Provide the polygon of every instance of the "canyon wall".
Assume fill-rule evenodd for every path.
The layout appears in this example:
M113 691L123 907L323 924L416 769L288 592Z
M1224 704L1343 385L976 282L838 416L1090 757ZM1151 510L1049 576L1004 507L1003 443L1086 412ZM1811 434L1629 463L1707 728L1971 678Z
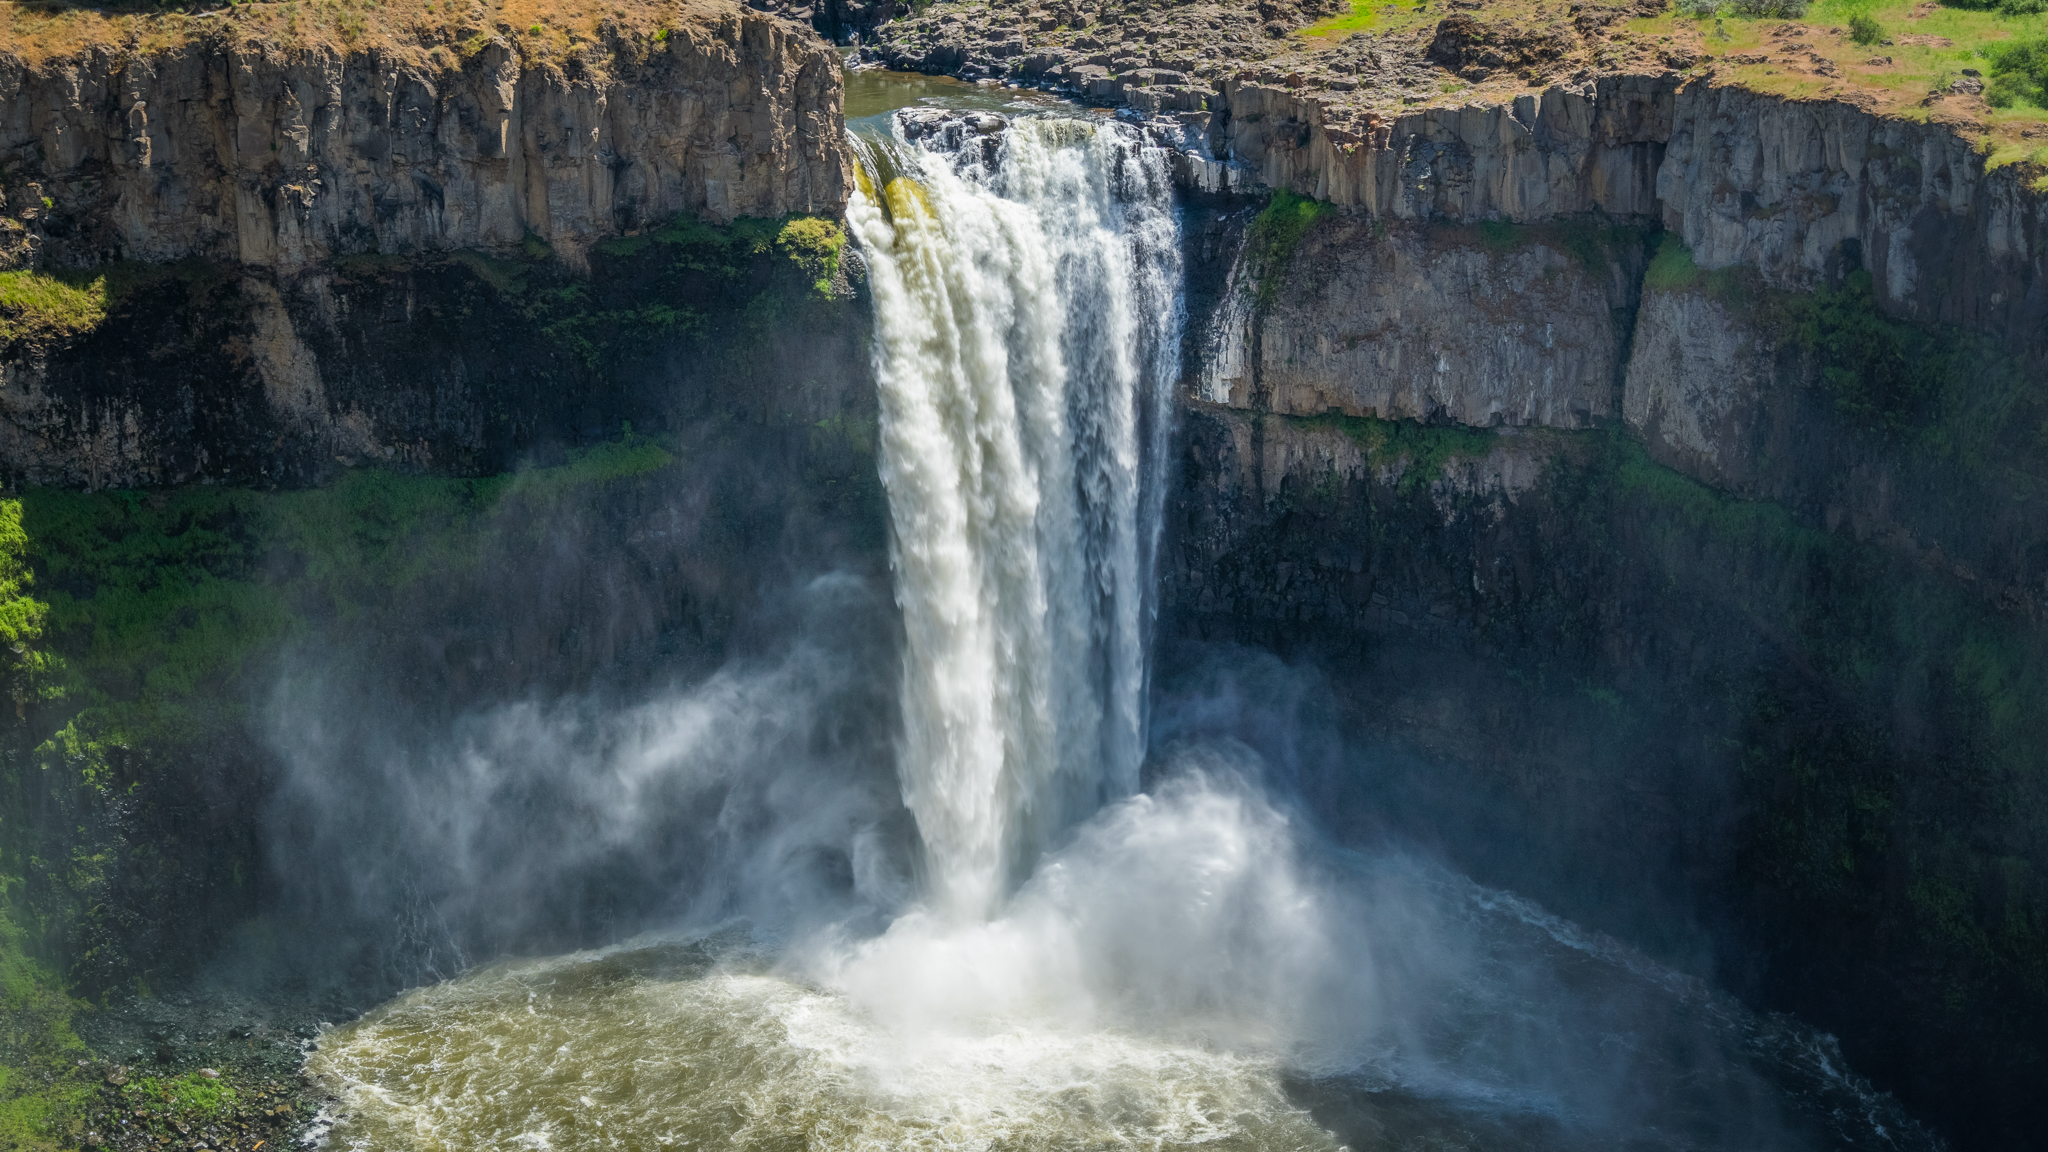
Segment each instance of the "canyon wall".
M817 400L818 381L848 378L835 359L853 329L798 343L760 339L771 319L745 303L850 291L838 271L838 215L852 187L837 57L807 27L735 5L703 4L657 36L616 30L561 57L522 56L504 36L485 32L420 51L280 46L219 19L175 46L144 52L90 50L33 64L0 59L0 158L11 259L48 294L69 292L69 311L14 316L0 358L0 469L14 482L91 488L205 482L269 485L313 483L360 462L472 474L502 469L638 420L644 428L714 408L791 419L860 407L847 397ZM670 390L625 386L616 374L661 336L691 335L699 350L669 357ZM789 277L768 275L760 251L788 258ZM765 222L800 214L823 217L794 229ZM733 386L733 372L769 389Z
M1315 101L1280 85L1226 84L1211 132L1262 184L1327 199L1254 211L1196 196L1184 424L1162 568L1162 658L1169 669L1245 643L1312 665L1370 754L1317 799L1358 826L1395 827L1432 843L1483 879L1521 890L1841 1035L1849 1060L1970 1147L2036 1148L2041 1115L2029 1087L2048 1067L2048 937L2048 764L2037 702L2048 689L2048 398L2042 390L2041 198L1944 127L1877 119L1847 105L1779 101L1707 84L1618 77L1481 109L1415 111L1349 140L1317 123Z
M1801 290L1837 277L1847 267L1871 270L1886 311L1907 318L2010 333L2034 332L2048 314L2048 299L2037 289L2048 248L2048 201L2030 191L2020 166L1993 168L1952 125L1874 116L1848 102L1790 100L1675 75L1604 76L1519 97L1506 104L1430 108L1333 122L1326 100L1286 86L1279 76L1232 79L1220 85L1206 142L1213 155L1230 157L1261 182L1389 219L1536 222L1592 212L1661 224L1688 246L1701 268L1749 267L1769 286Z
M143 54L99 49L34 64L0 59L0 169L5 172L9 212L38 236L45 260L61 264L198 259L289 275L342 256L513 247L533 235L573 262L597 240L687 213L715 220L840 211L851 189L837 57L806 27L735 5L695 7L659 39L615 35L562 61L524 59L505 36L484 31L421 56L377 48L288 47L241 35L231 22L219 21L179 45Z
M1984 1147L2029 1147L2047 1014L2038 925L2048 924L2038 622L2048 599L2048 407L2037 396L2042 200L1947 129L1660 76L1604 76L1483 107L1431 107L1344 124L1280 76L1228 78L1210 99L1201 172L1320 198L1297 239L1267 243L1248 201L1191 194L1188 375L1161 568L1161 675L1214 644L1244 641L1318 663L1352 724L1427 765L1355 804L1437 837L1482 879L1515 888L1842 1033L1852 1060ZM748 219L840 211L850 187L835 61L811 34L766 14L714 6L661 42L618 37L576 68L528 60L491 35L445 45L433 68L364 54L286 54L222 34L169 52L0 69L0 134L11 261L101 293L105 316L83 330L14 337L0 356L0 464L12 486L322 485L365 463L460 476L559 464L635 430L668 432L683 462L566 513L547 559L497 593L497 572L526 566L515 539L449 588L385 587L360 630L408 637L352 656L395 683L448 685L449 706L580 688L619 665L707 667L767 608L755 577L843 566L879 579L882 513L872 468L866 320L833 231ZM45 894L104 914L77 927L100 984L196 963L268 895L215 880L257 866L266 755L231 718L193 742L116 755L144 798L106 834L152 845L99 892ZM255 584L305 561L286 547L247 548L227 575ZM209 901L174 941L150 915L196 885ZM179 822L201 792L219 835L194 845ZM80 827L63 796L24 800L49 828ZM56 577L46 587L89 600L97 576ZM252 539L267 515L241 510L221 523ZM254 689L225 670L203 690L238 697ZM149 503L179 537L211 527Z

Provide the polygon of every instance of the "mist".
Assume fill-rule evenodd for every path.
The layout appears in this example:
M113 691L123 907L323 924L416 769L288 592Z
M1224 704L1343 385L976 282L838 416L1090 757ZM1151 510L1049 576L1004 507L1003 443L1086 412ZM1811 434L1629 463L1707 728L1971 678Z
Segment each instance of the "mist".
M877 149L848 218L869 267L878 320L879 472L889 498L891 581L840 572L791 580L769 628L713 666L663 685L532 694L436 715L308 657L279 675L265 730L285 763L272 853L308 915L367 927L376 949L339 961L383 987L419 986L324 1038L309 1067L338 1097L333 1137L360 1149L412 1142L599 1146L621 1131L672 1142L957 1148L1104 1146L1615 1148L1933 1147L1933 1141L1842 1065L1831 1041L1789 1020L1752 1014L1723 992L1451 865L1461 823L1445 818L1434 841L1374 798L1391 750L1352 740L1317 671L1252 649L1178 645L1175 664L1146 666L1150 571L1166 469L1146 406L1172 384L1180 314L1157 298L1178 229L1162 154L1140 134L1112 123L1009 122L998 145L937 118Z
M740 918L785 929L815 916L849 917L848 894L893 907L910 884L910 841L893 774L887 599L860 577L838 573L814 577L781 599L791 615L791 633L694 681L532 696L455 713L352 679L347 668L309 664L282 673L263 713L264 733L286 768L272 806L271 856L292 907L310 921L348 927L362 950L298 959L330 974L392 988L443 979L504 955L621 940L652 924L701 927Z

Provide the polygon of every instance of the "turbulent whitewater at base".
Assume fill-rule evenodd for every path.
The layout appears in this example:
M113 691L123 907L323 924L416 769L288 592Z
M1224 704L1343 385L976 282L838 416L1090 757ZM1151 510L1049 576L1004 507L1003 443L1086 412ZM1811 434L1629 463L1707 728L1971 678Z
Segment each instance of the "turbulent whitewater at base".
M1135 789L1144 748L1146 614L1157 529L1165 414L1178 368L1180 259L1166 153L1124 125L1068 119L1001 119L906 119L908 141L867 141L860 190L847 215L868 262L878 328L875 363L882 414L881 469L890 500L897 595L905 623L901 781L925 847L934 903L954 918L985 918L1058 831Z
M486 734L446 754L451 774L498 795L503 785L569 769L600 796L660 797L668 815L708 809L729 829L675 934L549 960L506 963L403 996L322 1041L308 1068L339 1097L330 1144L353 1149L806 1148L1296 1150L1463 1147L1490 1152L1929 1147L1929 1142L1841 1066L1832 1043L1789 1021L1756 1018L1707 986L1383 842L1358 853L1333 844L1284 787L1286 744L1254 748L1267 721L1299 734L1307 722L1252 689L1297 675L1274 659L1233 652L1213 679L1162 698L1148 756L1146 649L1167 408L1178 376L1180 247L1164 158L1132 127L1096 120L918 113L902 116L897 139L871 143L849 217L869 270L896 596L903 622L898 775L914 838L884 781L864 791L851 764L814 760L848 686L884 657L836 642L824 621L856 604L857 579L819 582L820 622L778 664L742 664L660 701L599 719L505 710L467 725ZM922 841L923 886L906 882L915 841Z

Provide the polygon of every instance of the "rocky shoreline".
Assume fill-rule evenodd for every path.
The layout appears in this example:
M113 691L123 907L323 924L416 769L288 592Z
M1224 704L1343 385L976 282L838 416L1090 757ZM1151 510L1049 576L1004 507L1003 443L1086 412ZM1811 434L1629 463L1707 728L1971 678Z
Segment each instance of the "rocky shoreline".
M294 1145L320 1130L321 1109L333 1102L319 1085L301 1076L305 1059L330 1021L352 1019L361 1009L336 1002L322 1006L304 998L188 988L165 996L119 996L74 1018L78 1034L98 1058L78 1061L75 1077L93 1087L81 1104L80 1148L134 1152L175 1147L222 1152L251 1152Z

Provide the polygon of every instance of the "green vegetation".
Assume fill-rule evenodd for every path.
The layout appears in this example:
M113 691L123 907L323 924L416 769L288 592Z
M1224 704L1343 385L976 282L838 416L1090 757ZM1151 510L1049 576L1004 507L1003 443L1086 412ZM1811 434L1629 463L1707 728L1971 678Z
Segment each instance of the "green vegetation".
M1808 0L1678 0L1677 9L1680 14L1697 18L1718 17L1736 17L1754 19L1798 19L1806 16L1809 5Z
M1610 514L1640 525L1647 539L1637 558L1662 567L1676 597L1704 596L1753 618L1784 621L1801 668L1791 677L1757 669L1758 680L1728 684L1732 704L1749 718L1743 745L1745 779L1755 814L1742 866L1776 891L1831 919L1889 920L1910 928L1910 951L1946 975L1942 999L1954 1010L2020 991L2039 1005L2048 997L2048 878L2038 865L2041 846L2032 830L2048 825L2048 720L2033 703L2048 695L2048 667L2034 643L1970 590L1869 544L1803 524L1777 503L1736 499L1655 464L1632 438L1612 433L1590 483L1611 489L1622 503ZM1947 731L1970 733L1966 746L1935 752L1931 764L1900 747L1894 731L1902 684L1927 693ZM1987 822L1965 827L1956 812L1983 811ZM1729 583L1708 573L1752 572L1761 577ZM1994 902L1967 894L1999 892Z
M26 342L42 343L91 331L106 318L109 289L104 274L59 273L53 274L25 270L0 273L0 343Z
M833 291L832 282L837 273L841 251L847 239L845 233L836 222L824 217L793 217L777 233L776 249L811 276L813 290L823 297Z
M2036 36L1993 46L1988 52L1991 81L1984 98L1994 107L2003 109L2024 105L2040 108L2048 106L2048 37Z
M1482 220L1469 230L1479 245L1491 253L1502 254L1530 245L1545 245L1569 254L1587 271L1602 272L1614 261L1630 259L1642 252L1646 233L1638 226L1616 223L1589 215L1533 224L1520 224L1495 220ZM1456 226L1449 226L1453 234L1464 230Z
M1409 420L1393 421L1331 413L1309 417L1269 417L1308 427L1332 428L1341 431L1362 448L1369 465L1397 476L1396 491L1408 493L1423 489L1443 476L1445 466L1455 460L1473 460L1487 457L1499 441L1496 432L1454 424L1430 424Z
M285 642L378 614L402 613L423 586L472 578L535 551L566 504L586 502L599 487L630 481L669 466L675 457L660 442L628 432L621 440L574 451L563 465L480 479L408 476L377 470L354 471L330 488L272 493L204 486L161 492L32 490L0 506L0 529L14 516L13 567L32 560L43 605L25 606L24 581L0 604L0 620L41 618L41 643L29 648L40 689L28 712L33 724L12 726L0 776L0 913L20 928L7 945L40 965L63 961L101 981L114 970L94 942L115 873L136 863L137 844L107 841L105 811L132 800L167 765L204 761L242 737L246 677ZM0 530L0 569L7 568L8 535Z
M1933 424L1932 407L1938 403L1960 343L1959 335L1926 329L1884 316L1877 308L1870 273L1859 270L1845 277L1842 286L1790 298L1782 314L1790 324L1792 340L1813 358L1823 387L1833 396L1837 409L1859 426L1897 438Z
M1699 268L1692 258L1690 251L1674 233L1664 233L1654 250L1645 272L1644 286L1646 290L1665 292L1700 290L1723 299L1740 294L1745 286L1737 273L1719 270L1712 272Z
M1926 328L1888 317L1879 310L1871 274L1860 270L1847 274L1840 285L1805 293L1768 291L1748 268L1701 270L1675 235L1666 233L1656 248L1645 274L1645 290L1664 292L1700 291L1752 316L1775 340L1802 350L1838 410L1856 426L1894 439L1939 437L1943 428L1939 413L1973 341L1960 333Z
M535 273L552 266L550 250L528 251L526 262L498 260L478 252L459 255L542 332L592 370L609 370L626 357L645 352L659 340L705 335L708 316L685 304L667 302L685 294L664 290L677 278L711 279L741 286L762 266L760 258L778 254L809 281L815 296L829 299L844 236L833 222L811 217L792 217L778 220L743 218L723 227L681 214L661 226L636 235L611 238L597 245L598 255L624 261L649 259L653 252L665 257L654 262L656 282L620 301L602 300L593 282L577 279L541 285ZM784 296L772 287L753 292L754 300L772 305Z
M131 1082L122 1089L123 1102L132 1107L158 1107L177 1106L188 1113L207 1118L217 1118L235 1108L239 1095L233 1085L224 1079L206 1077L196 1071L177 1077L148 1077Z
M1853 43L1868 46L1878 43L1886 35L1882 25L1865 13L1858 12L1849 16L1848 25Z
M1944 6L1963 10L1993 12L2006 17L2037 15L2048 11L2048 0L1942 0Z
M1256 280L1255 303L1260 312L1268 311L1277 300L1282 274L1309 230L1332 210L1326 202L1278 189L1250 226L1246 240L1247 266Z
M0 676L19 716L38 688L38 682L47 665L46 655L37 648L48 607L28 594L34 577L28 566L29 539L21 524L21 506L19 500L0 500L0 649Z
M1311 37L1345 37L1374 27L1379 21L1379 9L1382 5L1372 0L1349 0L1338 13L1324 18L1302 30L1302 34Z
M277 493L200 486L161 493L31 490L22 500L33 555L47 580L49 642L63 656L54 672L62 697L79 710L59 736L71 741L112 740L119 744L183 736L220 719L217 687L246 671L253 656L304 630L309 617L348 619L420 582L477 572L492 548L516 547L545 531L549 511L593 487L666 468L674 458L659 442L629 433L619 441L573 451L564 465L475 480L409 476L373 469L354 471L330 488Z
M87 1054L72 1025L73 1014L81 1008L67 994L57 974L25 952L25 932L7 916L4 898L0 898L0 1147L50 1149L71 1144L78 1110L92 1089L77 1075L77 1061Z

